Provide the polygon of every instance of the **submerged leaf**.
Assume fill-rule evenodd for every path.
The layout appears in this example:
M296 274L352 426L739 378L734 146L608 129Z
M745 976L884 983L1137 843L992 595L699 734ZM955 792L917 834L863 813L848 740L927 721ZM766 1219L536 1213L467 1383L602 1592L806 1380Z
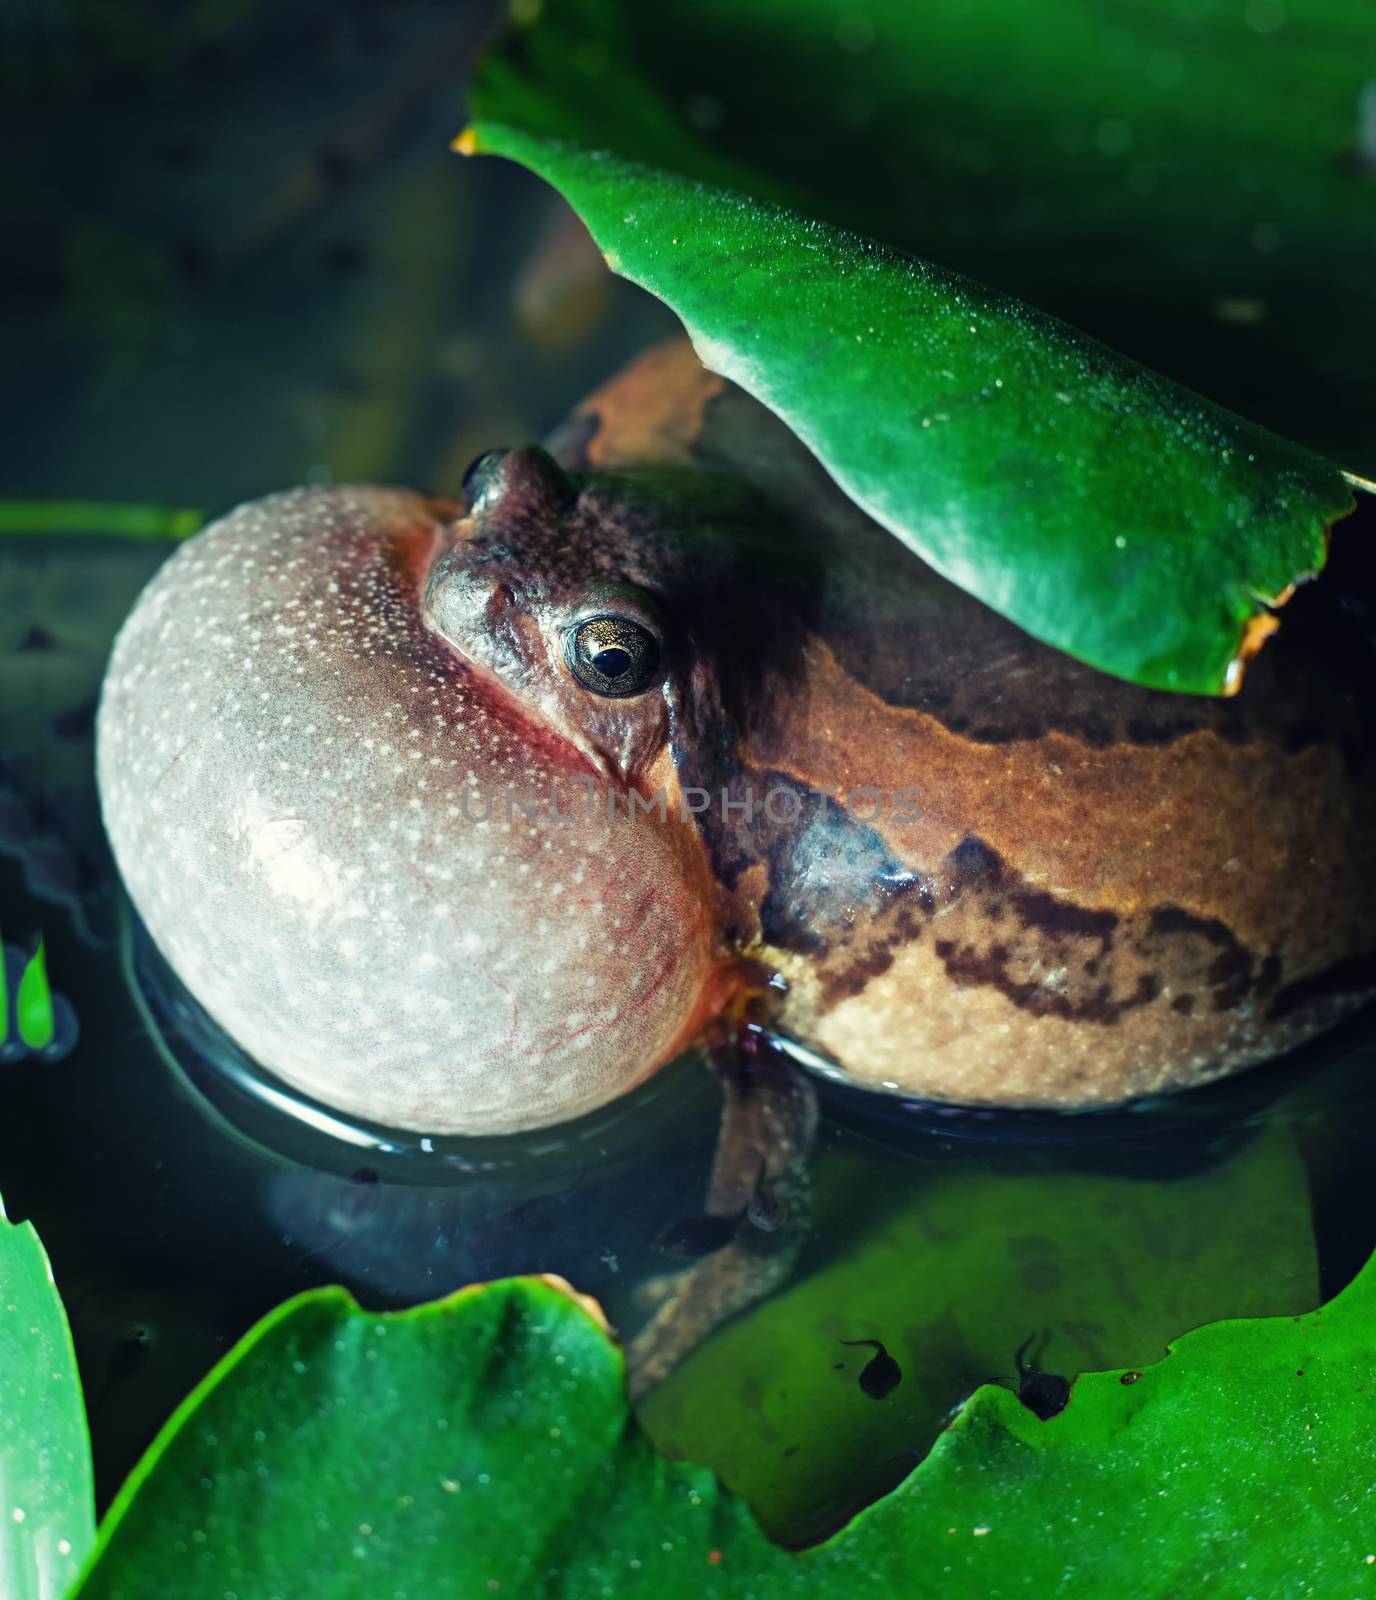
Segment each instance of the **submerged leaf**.
M1306 1167L1290 1128L1273 1123L1189 1170L1079 1171L1036 1159L937 1164L913 1184L910 1159L868 1147L850 1164L835 1158L819 1167L816 1232L833 1244L821 1259L805 1257L798 1279L711 1337L638 1408L642 1424L658 1450L711 1466L752 1504L767 1531L791 1545L817 1538L896 1482L940 1433L952 1407L990 1380L1018 1388L1020 1345L1038 1367L1056 1376L1158 1360L1172 1338L1222 1315L1251 1316L1306 1310L1318 1299L1318 1268ZM870 1350L842 1348L863 1337L879 1340L903 1377L884 1404L875 1405L863 1386ZM1024 1401L1056 1398L1057 1385L1038 1383ZM859 1196L885 1196L872 1212L857 1209Z

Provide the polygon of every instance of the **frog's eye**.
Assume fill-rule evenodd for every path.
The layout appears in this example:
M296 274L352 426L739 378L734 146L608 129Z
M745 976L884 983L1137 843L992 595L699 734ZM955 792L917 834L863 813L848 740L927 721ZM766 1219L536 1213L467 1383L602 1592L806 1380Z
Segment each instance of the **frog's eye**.
M656 680L661 654L659 642L648 628L627 618L607 615L585 620L569 630L565 645L566 660L573 675L583 687L601 696L619 698L632 696L642 692Z

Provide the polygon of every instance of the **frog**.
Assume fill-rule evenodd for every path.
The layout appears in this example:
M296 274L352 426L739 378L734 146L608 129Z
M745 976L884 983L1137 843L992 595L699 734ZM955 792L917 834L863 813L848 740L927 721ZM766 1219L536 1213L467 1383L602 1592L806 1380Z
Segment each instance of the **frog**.
M542 443L485 452L451 498L371 485L290 490L234 510L183 546L155 575L116 639L98 710L98 778L105 823L125 885L156 946L198 1002L270 1074L337 1111L426 1135L506 1136L596 1112L698 1045L722 1077L725 1110L706 1214L730 1220L699 1260L648 1287L652 1311L631 1366L651 1386L703 1333L785 1274L803 1225L819 1079L902 1100L1075 1115L1191 1089L1297 1047L1356 1010L1376 989L1376 789L1368 633L1333 601L1244 639L1230 696L1183 695L1115 679L1039 641L933 570L847 497L780 419L676 341L643 354L579 405Z

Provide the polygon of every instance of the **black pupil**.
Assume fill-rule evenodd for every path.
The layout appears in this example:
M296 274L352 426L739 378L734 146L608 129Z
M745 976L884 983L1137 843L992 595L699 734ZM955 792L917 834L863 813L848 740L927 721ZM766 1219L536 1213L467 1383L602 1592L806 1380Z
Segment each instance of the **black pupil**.
M632 658L629 652L619 647L608 647L599 651L592 659L592 665L607 678L616 678L627 672L632 666Z

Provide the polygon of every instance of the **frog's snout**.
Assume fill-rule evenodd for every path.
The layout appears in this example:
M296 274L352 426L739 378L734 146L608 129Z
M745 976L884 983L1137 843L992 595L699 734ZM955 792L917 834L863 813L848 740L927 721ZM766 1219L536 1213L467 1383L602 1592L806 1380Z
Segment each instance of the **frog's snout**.
M517 520L542 521L565 514L577 500L577 491L572 481L546 450L539 446L524 446L515 448L490 450L477 457L464 474L462 489L465 514L487 516L498 514Z

